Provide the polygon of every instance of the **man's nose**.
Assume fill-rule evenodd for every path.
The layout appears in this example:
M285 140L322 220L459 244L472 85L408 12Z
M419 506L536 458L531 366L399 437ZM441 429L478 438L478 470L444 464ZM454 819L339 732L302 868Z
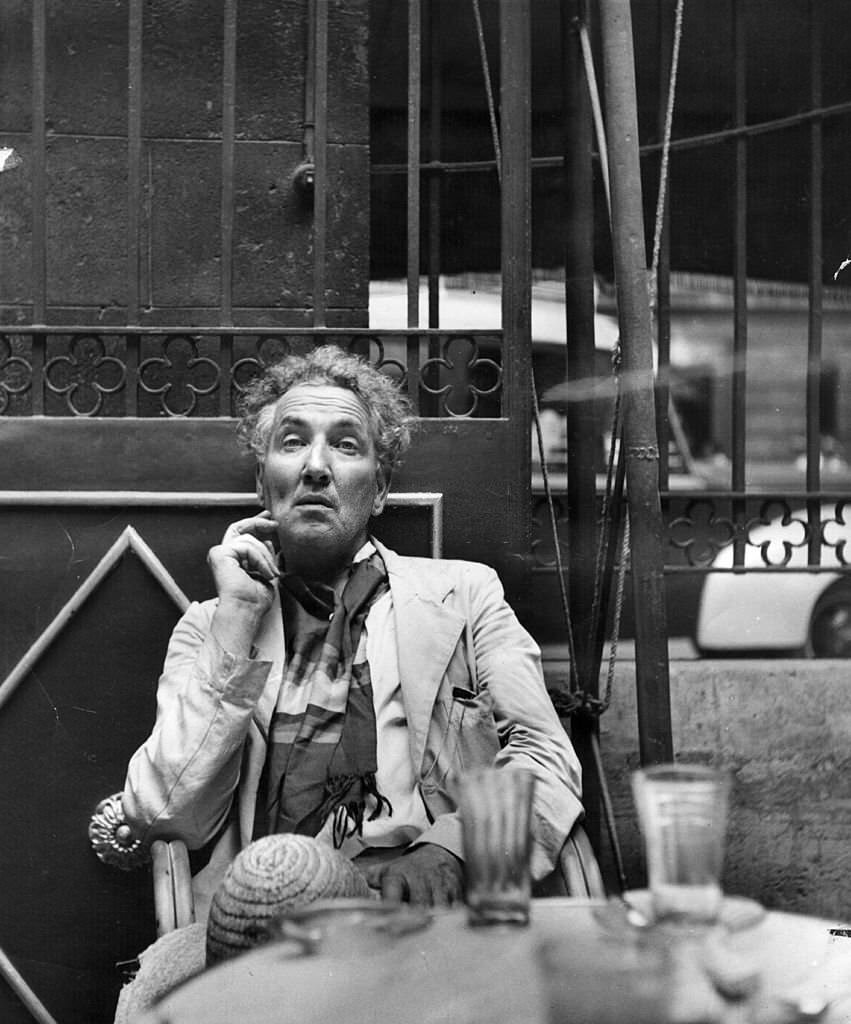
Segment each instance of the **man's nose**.
M330 472L327 445L319 440L310 445L307 450L302 470L302 474L305 479L314 483L326 483L330 478Z

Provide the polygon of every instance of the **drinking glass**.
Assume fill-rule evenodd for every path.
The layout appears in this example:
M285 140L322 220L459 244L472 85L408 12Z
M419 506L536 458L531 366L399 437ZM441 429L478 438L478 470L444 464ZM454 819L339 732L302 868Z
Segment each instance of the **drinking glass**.
M712 923L717 919L722 903L721 876L724 852L730 782L728 772L705 766L681 764L663 764L633 772L632 783L640 828L644 839L649 887L654 918L658 921L678 921L689 924Z
M471 925L512 924L528 924L531 892L530 862L531 844L531 814L535 777L528 771L507 767L477 769L462 775L458 781L459 810L463 832L468 920Z

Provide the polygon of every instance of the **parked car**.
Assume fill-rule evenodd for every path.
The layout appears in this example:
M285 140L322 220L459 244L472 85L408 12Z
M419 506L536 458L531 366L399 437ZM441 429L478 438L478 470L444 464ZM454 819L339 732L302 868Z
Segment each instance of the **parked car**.
M851 564L851 505L828 503L821 507L821 570L808 572L807 514L804 508L773 517L768 523L750 527L744 565L751 571L740 573L708 573L700 597L695 643L702 656L758 653L841 658L851 657L851 575L833 570ZM721 549L711 565L716 569L729 569L733 563L732 544ZM767 564L776 568L760 571Z

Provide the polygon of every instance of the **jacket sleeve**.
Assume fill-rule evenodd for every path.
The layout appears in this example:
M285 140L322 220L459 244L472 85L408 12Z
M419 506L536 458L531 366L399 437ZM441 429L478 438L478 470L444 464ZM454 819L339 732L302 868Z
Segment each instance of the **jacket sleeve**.
M553 707L544 682L539 647L518 620L505 599L501 583L493 569L466 562L459 589L468 609L466 641L471 679L479 695L489 701L499 741L492 763L496 767L516 767L531 771L536 779L533 807L532 875L537 881L552 872L569 831L583 813L581 798L581 769L576 753ZM456 811L440 815L418 841L437 843L462 857L461 826Z
M152 733L130 760L123 797L124 812L131 826L149 842L158 836L181 837L192 850L201 847L213 837L228 813L239 778L242 752L252 715L269 673L272 663L235 657L223 649L209 631L213 602L191 604L172 633L157 691L157 715Z

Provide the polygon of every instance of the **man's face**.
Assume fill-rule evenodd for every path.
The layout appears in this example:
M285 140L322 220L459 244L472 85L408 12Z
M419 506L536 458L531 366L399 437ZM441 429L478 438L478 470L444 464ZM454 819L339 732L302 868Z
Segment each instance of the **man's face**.
M258 494L278 524L278 537L286 566L294 571L342 569L366 540L368 519L383 509L388 485L379 466L367 413L359 398L348 389L327 385L296 385L277 401L265 462L258 472Z

